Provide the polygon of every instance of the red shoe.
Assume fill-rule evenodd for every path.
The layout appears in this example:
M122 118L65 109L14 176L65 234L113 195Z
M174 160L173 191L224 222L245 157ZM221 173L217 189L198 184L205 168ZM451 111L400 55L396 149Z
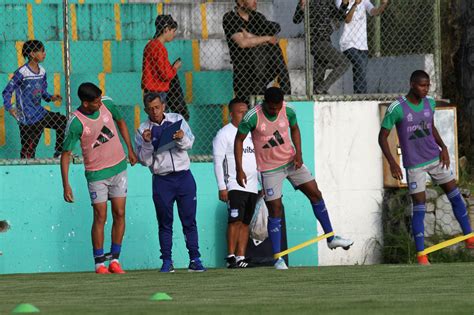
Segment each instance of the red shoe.
M116 261L112 261L109 266L108 271L110 271L110 273L121 274L125 274L125 272L121 267L120 263Z
M110 273L106 266L104 265L100 265L100 266L96 268L95 273L100 274L110 274Z
M474 237L472 237L468 238L466 241L465 239L466 248L469 249L474 249Z
M428 259L428 256L426 255L420 255L422 256L417 256L418 264L421 265L430 265L430 263Z

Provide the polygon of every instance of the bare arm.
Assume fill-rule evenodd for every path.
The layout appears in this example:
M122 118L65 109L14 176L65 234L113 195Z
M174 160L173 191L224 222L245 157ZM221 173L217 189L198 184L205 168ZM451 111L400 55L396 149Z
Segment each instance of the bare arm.
M347 24L351 22L354 14L358 5L361 3L361 0L356 0L355 2L350 9L345 18L345 23L347 23Z
M133 149L131 142L130 137L127 126L124 120L122 119L116 121L119 131L127 147L129 160L132 166L136 164L137 162L137 158Z
M393 177L399 180L403 179L403 175L400 167L396 161L395 160L390 151L388 143L388 137L391 131L384 128L381 128L379 134L378 139L379 145L382 151L390 166L391 173Z
M240 186L245 187L247 181L245 172L243 170L242 163L243 147L243 143L247 135L237 132L234 143L234 155L236 166L236 177L237 181Z
M442 166L447 168L448 170L450 165L450 161L449 154L447 148L438 132L436 127L434 125L434 121L433 123L433 136L436 142L439 146L441 148L440 157L440 163L442 163Z
M388 5L389 0L382 0L382 2L380 6L376 8L373 8L370 12L371 15L373 16L377 16L382 14Z
M296 154L294 159L295 169L299 169L303 164L302 154L301 141L301 136L299 127L297 123L295 125L290 127L290 129L292 141L296 151Z
M61 155L60 163L61 167L61 172L63 188L63 196L65 201L70 203L74 202L74 199L71 187L70 186L68 176L71 151L64 151Z

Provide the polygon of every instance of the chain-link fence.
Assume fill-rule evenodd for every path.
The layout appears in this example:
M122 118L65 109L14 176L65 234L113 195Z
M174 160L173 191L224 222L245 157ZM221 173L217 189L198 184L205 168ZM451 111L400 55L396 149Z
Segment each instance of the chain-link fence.
M414 69L425 69L432 77L432 91L437 97L441 94L439 62L439 0L393 0L386 6L385 1L353 0L301 1L265 0L212 1L80 0L0 0L0 88L5 89L3 96L4 107L0 111L0 160L4 163L46 163L58 153L65 125L64 119L80 105L76 90L82 82L93 82L108 96L112 98L125 120L132 135L146 117L142 102L144 91L166 92L168 108L181 113L188 120L196 138L191 154L195 160L210 160L214 133L229 121L227 104L234 97L252 101L254 95L261 95L267 86L280 86L290 99L331 99L361 100L368 99L389 100L408 89L408 77ZM25 54L25 43L29 40L38 40L31 51Z

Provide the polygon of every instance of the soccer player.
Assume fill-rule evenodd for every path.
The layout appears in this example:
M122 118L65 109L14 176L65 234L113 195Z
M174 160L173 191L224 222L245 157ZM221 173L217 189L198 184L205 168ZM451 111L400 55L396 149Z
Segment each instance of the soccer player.
M214 169L217 182L219 199L228 204L228 218L227 241L228 255L226 259L228 268L244 268L248 267L248 263L245 258L245 254L249 235L249 225L253 216L258 198L258 175L253 143L250 134L244 139L243 160L243 166L247 175L247 184L245 188L240 186L236 180L234 152L234 142L237 132L237 128L243 117L248 110L248 106L243 99L236 98L231 100L228 106L231 118L231 122L219 130L213 141L213 151Z
M313 176L303 163L302 154L300 130L298 126L295 112L283 100L283 92L277 86L266 89L263 103L258 105L246 114L239 126L235 141L235 154L237 181L241 187L245 187L247 183L247 177L242 165L243 142L249 132L253 133L252 138L254 144L258 170L261 172L263 189L265 194L265 201L269 210L268 231L272 244L273 254L281 252L281 232L280 227L282 212L282 187L284 179L288 178L294 188L302 191L310 201L315 215L326 234L333 231L326 206L321 193ZM348 249L353 245L353 241L339 236L332 236L327 239L329 249L340 247ZM288 269L283 259L279 258L275 262L275 269ZM291 133L291 141L290 136L289 129Z
M454 174L450 167L450 163L448 151L434 124L435 100L427 96L430 86L430 76L424 71L418 70L413 72L410 78L410 89L406 97L400 97L389 106L383 120L378 139L380 147L390 166L391 173L394 178L401 180L403 176L401 169L390 152L387 139L392 128L396 126L406 172L408 187L413 203L412 231L415 241L418 263L422 265L429 265L428 256L420 254L424 249L424 218L426 210L425 200L426 175L429 174L434 183L440 185L446 194L452 205L455 216L461 226L462 230L465 235L472 232L468 217L467 211L460 192L456 185ZM466 247L474 249L474 237L466 239Z
M125 122L110 98L101 97L102 92L95 84L87 82L80 85L78 91L78 95L82 105L74 112L68 123L67 133L61 158L61 170L65 202L73 202L74 199L68 176L70 156L75 144L80 141L83 157L87 182L94 214L94 218L91 232L96 273L100 274L117 273L126 273L122 270L119 259L125 227L125 209L127 189L127 160L114 123L114 120L122 137L127 146L129 160L132 167L138 160L133 150L127 127ZM104 236L104 227L107 216L107 200L111 201L113 218L111 252L112 260L107 270L105 264L106 258L103 250Z
M152 187L153 199L159 227L158 231L161 255L163 262L160 272L174 272L172 257L173 225L173 206L176 201L179 217L181 221L190 260L188 271L193 272L203 272L207 270L201 262L198 241L198 232L196 220L197 201L196 190L196 183L190 169L190 159L187 151L191 149L194 142L194 136L188 124L180 114L174 113L165 113L165 104L160 93L151 92L144 95L145 111L148 115L148 119L140 125L135 135L135 143L139 162L143 165L148 167L153 175ZM172 147L161 152L160 147L155 147L155 143L158 145L167 128L181 120L181 126L172 136Z
M27 40L22 47L22 53L23 57L28 58L28 62L16 70L12 78L5 88L2 94L5 109L17 120L19 127L21 142L21 147L20 158L25 159L34 159L37 146L45 128L56 129L56 138L54 158L58 158L62 151L62 147L67 122L67 118L59 113L49 111L41 105L41 99L47 102L54 101L62 101L61 95L50 95L48 92L47 75L44 67L40 65L46 58L46 53L44 45L41 41L35 40ZM11 101L13 93L15 93L17 102L15 107L13 107Z

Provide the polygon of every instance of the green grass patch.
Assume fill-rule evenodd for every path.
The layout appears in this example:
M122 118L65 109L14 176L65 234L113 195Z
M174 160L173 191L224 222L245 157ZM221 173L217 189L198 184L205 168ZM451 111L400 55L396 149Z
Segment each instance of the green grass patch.
M474 288L474 263L454 263L428 266L405 265L345 266L335 267L295 268L285 271L278 271L271 268L259 268L243 270L214 269L200 274L179 270L174 274L161 274L156 271L135 271L122 275L96 275L92 273L68 273L5 275L1 276L0 313L9 313L18 303L31 303L40 309L42 313L55 314L143 314L166 313L209 314L302 313L345 314L474 314L474 300L471 295ZM150 296L157 292L165 292L172 297L173 301L149 301Z

